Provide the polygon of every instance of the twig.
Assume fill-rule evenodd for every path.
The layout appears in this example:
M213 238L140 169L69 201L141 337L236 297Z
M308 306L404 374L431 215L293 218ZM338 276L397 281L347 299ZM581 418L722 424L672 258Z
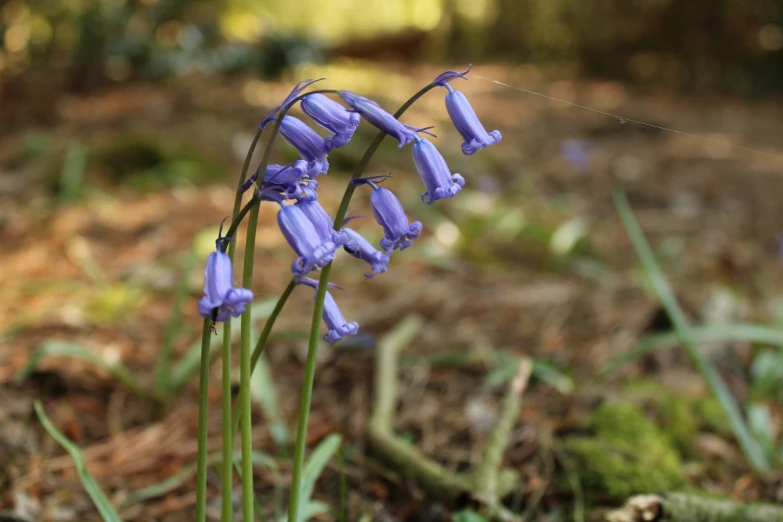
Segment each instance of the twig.
M498 420L487 442L481 465L474 470L463 473L454 474L426 455L419 449L396 437L393 430L397 392L397 380L399 353L418 333L424 323L419 316L409 316L379 342L375 366L375 394L374 403L367 430L369 444L378 454L399 472L415 479L420 487L436 498L453 505L459 499L468 496L486 505L488 516L494 519L508 521L519 520L518 516L503 506L501 500L513 490L518 480L516 471L502 468L502 458L520 411L523 392L527 387L533 363L527 358L522 359L516 376L511 382Z
M607 522L654 522L659 521L682 522L778 522L783 521L783 507L766 504L746 504L725 500L679 493L670 493L662 495L642 495L630 498L622 508L607 514Z

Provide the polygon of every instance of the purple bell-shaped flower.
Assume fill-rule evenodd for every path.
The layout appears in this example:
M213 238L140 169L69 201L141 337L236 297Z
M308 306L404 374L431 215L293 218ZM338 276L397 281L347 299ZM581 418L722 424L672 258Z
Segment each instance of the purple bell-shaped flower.
M300 256L292 263L292 273L296 276L302 276L317 268L321 268L334 259L336 245L331 239L323 240L311 221L298 205L282 205L277 217L280 229L290 246Z
M236 317L240 316L245 310L246 305L253 300L253 292L247 289L233 287L233 269L230 257L219 249L209 255L204 273L205 278L204 287L204 295L198 302L198 309L200 314L217 322L224 322L229 321L231 316Z
M360 114L364 119L377 128L398 140L400 148L414 140L421 129L417 129L403 124L396 119L393 115L384 110L375 102L369 99L347 91L340 91L339 94L354 111Z
M402 205L394 193L387 189L373 185L373 189L370 196L370 205L376 222L383 227L385 237L381 239L380 246L384 251L389 252L395 249L403 250L408 247L413 245L412 239L419 237L422 231L422 224L418 220L410 223Z
M363 260L369 264L372 270L372 274L365 274L365 277L370 278L376 274L386 272L390 256L388 252L386 253L378 251L362 236L357 232L349 228L343 228L342 231L348 239L343 247L345 251L355 258Z
M325 294L324 307L322 317L328 328L328 332L322 339L331 345L349 335L354 335L358 332L359 326L357 322L347 322L330 292L328 290ZM307 285L316 289L314 299L317 295L318 281L307 278L297 278L298 283Z
M319 135L305 123L297 118L286 115L280 125L280 133L286 141L298 150L302 159L308 162L308 167L307 176L312 177L327 173L329 165L326 155L329 149L325 145L323 138Z
M338 103L319 93L306 96L301 102L301 109L319 125L334 133L334 135L324 138L325 147L329 150L346 145L352 137L361 119L360 113L350 111Z
M447 83L456 78L467 79L465 75L470 71L471 65L465 72L447 71L436 77L433 83L444 87L449 91L445 99L447 111L455 127L464 139L462 150L465 155L473 155L477 150L486 148L501 141L502 137L499 131L495 130L489 133L484 128L464 94L454 89Z
M283 194L286 199L296 199L305 196L304 185L317 182L309 180L306 176L308 168L308 163L303 160L298 160L289 165L279 165L275 164L267 166L262 185L263 189ZM248 189L253 185L257 183L259 172L258 169L239 189L243 191Z
M421 194L421 201L428 205L438 200L446 198L452 198L461 190L465 183L464 179L459 173L452 174L442 156L431 142L424 138L416 138L412 148L414 162L421 179L427 188L427 192Z
M334 230L334 221L317 200L307 199L301 199L294 205L300 208L303 213L312 224L322 242L331 241L336 247L343 246L346 240L345 235L341 232Z

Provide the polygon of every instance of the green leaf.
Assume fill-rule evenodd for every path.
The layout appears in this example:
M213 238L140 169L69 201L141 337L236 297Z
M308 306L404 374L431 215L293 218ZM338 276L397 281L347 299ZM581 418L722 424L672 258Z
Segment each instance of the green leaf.
M746 341L783 347L783 331L761 325L737 323L739 324L732 324L697 326L690 327L690 334L694 342L733 341ZM607 375L613 372L623 365L662 348L678 344L679 340L677 331L671 331L648 336L635 343L626 353L614 358L599 371L603 375Z
M487 519L481 514L469 509L465 509L452 514L452 522L487 522Z
M770 468L770 464L765 453L759 443L750 433L736 401L711 363L698 348L687 319L657 262L651 249L645 238L641 229L633 214L626 197L621 191L615 191L613 195L615 206L652 287L655 291L674 328L679 341L717 399L728 418L733 432L750 464L757 470L766 470Z
M278 400L278 393L267 362L263 353L257 361L253 372L251 376L250 388L251 398L258 403L264 414L271 435L275 443L279 446L284 447L290 442L290 434L288 428L282 421ZM252 337L253 346L257 341L258 335L254 331Z
M85 489L95 505L102 518L106 522L121 522L120 518L108 499L88 471L83 457L79 448L54 426L44 412L40 401L35 401L34 406L35 412L44 428L71 456L78 475Z
M19 373L15 379L18 384L26 380L38 367L45 358L52 356L67 356L87 360L105 369L122 382L137 395L147 397L156 398L154 394L142 386L130 370L122 364L109 362L93 351L83 346L71 343L58 341L44 341L30 359L27 364Z
M309 500L312 494L317 480L323 472L329 461L334 455L340 446L342 439L339 434L331 434L322 440L320 444L313 451L305 464L302 477L302 482L299 513L300 513L299 522L306 522L315 515L328 512L329 508L325 504ZM282 522L287 522L287 515L284 515L277 521Z

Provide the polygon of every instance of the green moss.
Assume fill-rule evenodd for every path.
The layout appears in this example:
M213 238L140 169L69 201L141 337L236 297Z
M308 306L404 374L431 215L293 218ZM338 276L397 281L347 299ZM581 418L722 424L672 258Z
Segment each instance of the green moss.
M699 431L707 431L722 435L732 435L724 413L717 400L709 392L705 391L698 395L690 395L680 392L673 391L656 380L640 380L632 383L625 387L626 394L631 396L633 400L654 413L663 429L668 432L677 445L678 450L684 455L689 455L693 453L697 435Z
M649 419L639 407L631 403L605 403L594 412L590 425L595 434L591 437L566 439L565 445L579 463L579 473L585 487L619 498L636 494L667 491L681 487L684 483L682 463L671 438Z

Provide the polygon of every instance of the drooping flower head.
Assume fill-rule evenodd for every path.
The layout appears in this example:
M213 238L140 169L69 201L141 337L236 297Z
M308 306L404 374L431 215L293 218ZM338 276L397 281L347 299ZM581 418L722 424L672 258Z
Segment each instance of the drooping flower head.
M307 176L312 177L327 173L329 165L326 155L329 149L325 145L323 138L319 135L305 123L297 118L286 115L283 119L280 126L280 133L287 142L298 150L302 159L308 162Z
M393 115L384 110L375 102L369 99L347 91L340 91L339 94L354 111L360 114L364 119L377 128L385 132L394 138L398 140L400 149L407 144L412 142L420 130L403 124L396 119Z
M240 316L245 310L246 305L253 300L253 292L244 288L233 288L233 269L230 257L224 252L226 239L220 236L216 242L217 250L209 255L204 273L204 295L198 302L199 313L204 317L211 318L216 322L224 322L229 321L231 316L236 317Z
M360 113L350 111L338 103L319 93L315 93L304 98L301 102L301 109L319 125L334 133L334 135L323 139L328 150L346 145L352 137L361 119Z
M381 248L387 252L397 249L402 250L413 245L412 239L419 237L422 231L422 224L418 220L410 223L401 202L390 190L378 186L368 178L360 178L354 181L355 185L368 184L373 189L370 195L370 205L376 222L383 228L385 236L380 243Z
M359 326L357 322L347 322L330 292L326 291L325 295L324 306L322 317L328 328L328 332L322 339L331 345L349 335L354 335L358 332ZM310 286L316 289L316 293L314 293L314 300L317 295L318 282L308 278L299 278L297 282Z
M280 229L290 246L300 256L292 263L292 273L296 276L302 276L317 268L321 268L334 259L336 244L330 240L322 240L312 223L298 205L282 205L277 217L278 223Z
M346 240L345 235L338 231L334 230L334 221L317 200L302 198L294 205L300 208L302 212L312 224L322 242L331 241L337 247L344 245Z
M462 150L465 155L474 155L477 150L486 148L502 140L502 136L498 130L487 133L464 94L453 89L448 82L456 78L467 79L465 75L470 71L471 66L464 72L448 71L436 77L433 83L444 87L449 91L445 100L447 110L454 125L463 138Z
M461 190L465 183L464 178L459 174L452 174L442 156L432 143L425 138L416 138L412 148L414 162L421 179L428 191L421 194L421 201L428 205L438 200L446 198L452 198Z
M372 270L372 274L365 274L365 277L370 278L376 274L386 272L390 256L388 252L384 253L377 250L362 236L357 232L349 228L343 228L342 231L345 235L347 239L343 249L355 258L363 260L369 264Z

